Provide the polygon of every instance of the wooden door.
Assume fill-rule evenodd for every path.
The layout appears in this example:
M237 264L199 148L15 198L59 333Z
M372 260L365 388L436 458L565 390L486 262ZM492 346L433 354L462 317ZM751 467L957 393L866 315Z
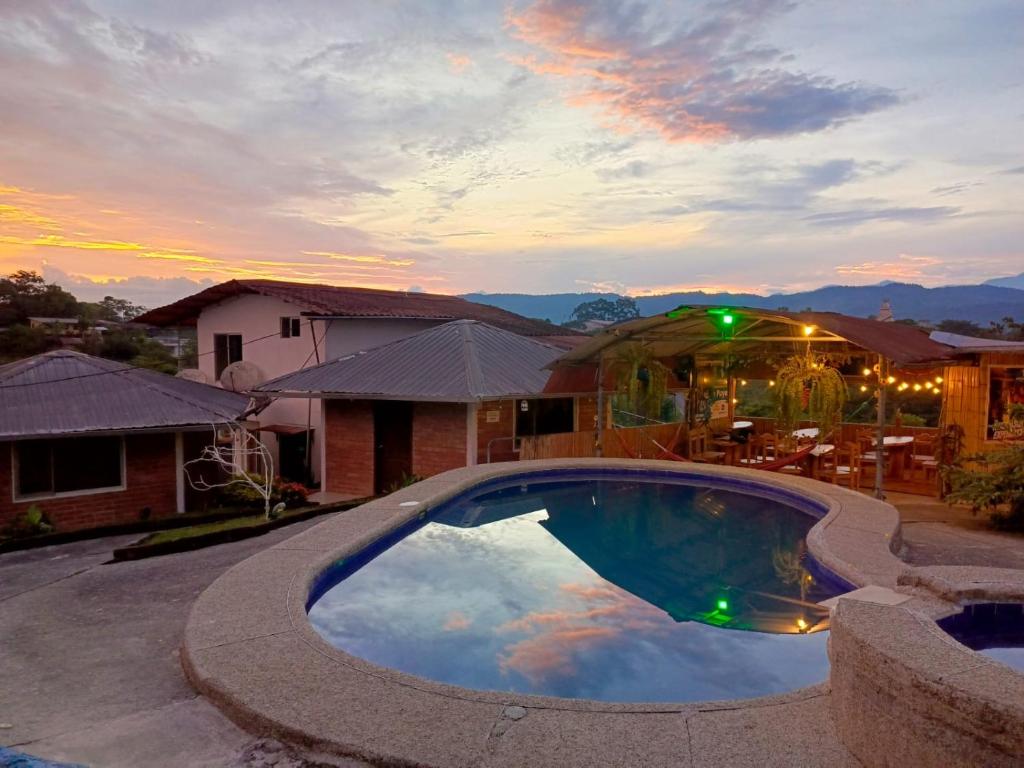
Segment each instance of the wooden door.
M413 412L411 403L396 401L375 401L374 407L374 490L377 495L398 489L406 478L412 476L412 422Z

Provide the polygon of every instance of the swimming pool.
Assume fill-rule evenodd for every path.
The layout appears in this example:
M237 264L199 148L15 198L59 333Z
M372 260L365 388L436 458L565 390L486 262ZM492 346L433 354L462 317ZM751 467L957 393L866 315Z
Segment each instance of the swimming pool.
M962 612L936 621L940 628L971 649L1024 673L1024 603L980 603L965 606Z
M828 613L815 603L852 588L819 568L805 551L805 535L824 512L824 507L790 492L736 480L656 472L575 470L507 477L475 486L357 555L338 562L316 580L307 605L311 625L333 646L368 661L432 680L468 688L609 701L691 701L748 697L779 693L822 681L829 675L826 645Z

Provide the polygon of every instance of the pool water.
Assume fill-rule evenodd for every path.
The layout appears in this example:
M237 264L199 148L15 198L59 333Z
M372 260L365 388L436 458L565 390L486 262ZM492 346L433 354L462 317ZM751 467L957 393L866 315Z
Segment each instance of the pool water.
M772 498L764 488L710 487L704 480L681 481L678 475L603 474L583 473L522 477L485 485L436 509L428 518L360 556L338 563L322 577L310 600L309 617L316 630L332 645L371 662L437 681L471 688L622 702L694 701L770 695L822 681L827 677L827 612L815 603L850 588L820 573L805 551L804 537L823 511L797 499Z
M982 603L966 606L961 613L942 619L937 622L942 629L966 646L997 661L1024 672L1024 605L1017 603Z

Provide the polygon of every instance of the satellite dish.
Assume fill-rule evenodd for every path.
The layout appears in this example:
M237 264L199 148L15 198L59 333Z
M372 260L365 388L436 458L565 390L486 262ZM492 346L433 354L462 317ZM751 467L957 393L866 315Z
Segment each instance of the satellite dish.
M248 392L264 381L263 373L256 365L248 361L238 361L227 366L222 373L219 380L222 387L228 390L238 392Z
M190 381L205 384L210 384L210 378L207 374L200 370L195 368L190 368L188 369L183 369L176 374L176 377Z

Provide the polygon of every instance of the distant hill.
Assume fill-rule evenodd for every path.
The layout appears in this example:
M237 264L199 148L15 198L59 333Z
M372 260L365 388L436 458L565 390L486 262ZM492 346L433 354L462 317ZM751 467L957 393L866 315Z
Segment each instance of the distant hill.
M991 285L995 286L1020 289L1024 290L1024 272L1015 276L1012 276L992 279L985 282L985 285Z
M772 309L832 311L850 315L866 317L877 313L883 300L890 300L896 318L936 323L946 319L968 320L985 325L1006 316L1024 320L1024 289L991 284L927 288L914 284L888 282L871 286L828 286L810 291L767 296L745 293L723 293L685 292L635 298L641 314L647 316L662 313L683 304L722 304ZM556 323L566 322L578 304L600 298L617 298L618 294L584 293L566 293L542 295L470 293L463 297L469 300L496 306L527 316L551 320ZM1024 274L1015 278L1000 278L1004 280L1024 282Z

